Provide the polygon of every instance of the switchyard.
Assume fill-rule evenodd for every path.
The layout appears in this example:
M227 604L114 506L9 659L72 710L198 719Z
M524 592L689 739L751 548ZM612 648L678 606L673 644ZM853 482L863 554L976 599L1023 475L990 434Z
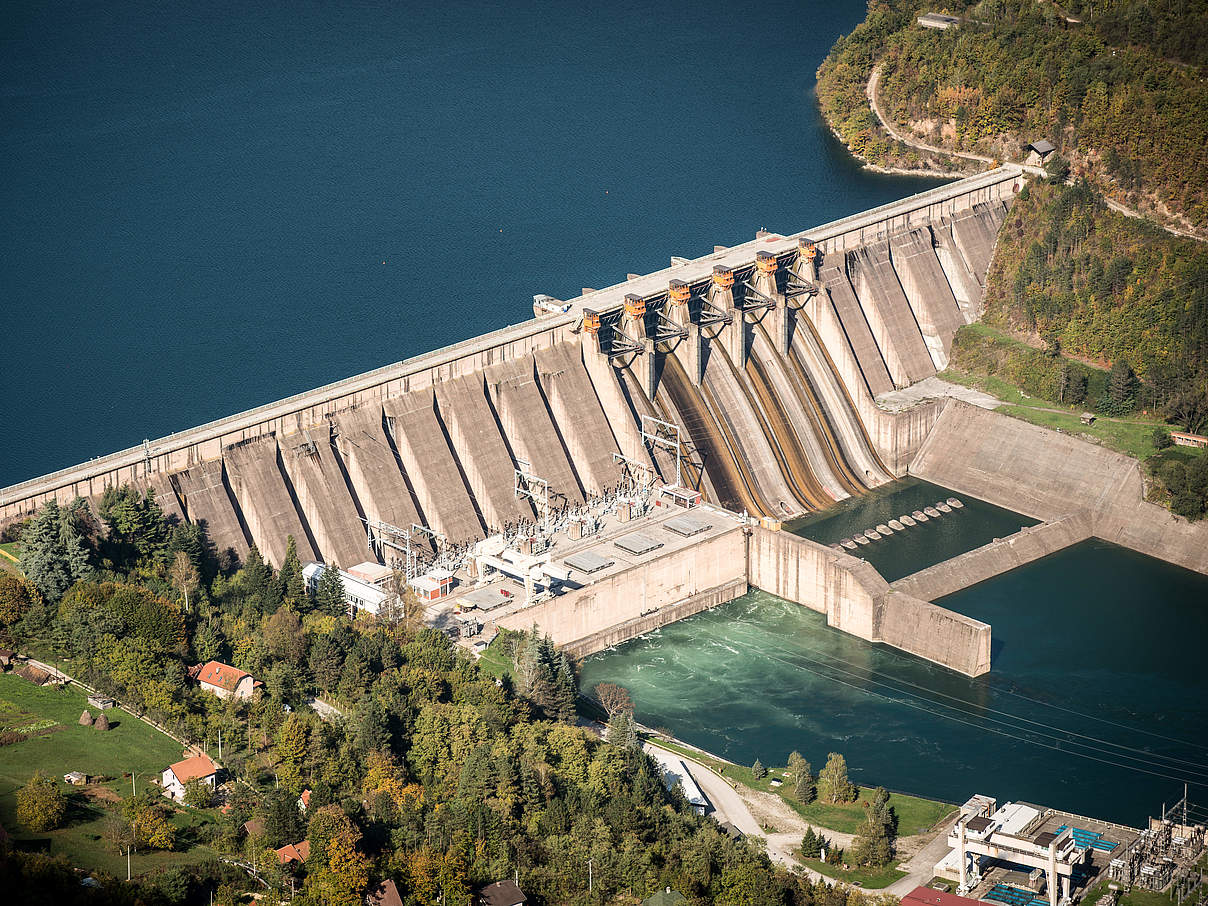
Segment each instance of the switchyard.
M965 803L947 836L950 852L935 865L935 876L957 882L959 894L1006 906L1058 906L1078 901L1091 889L1104 884L1103 894L1111 901L1131 887L1157 892L1171 892L1179 900L1203 880L1197 862L1205 855L1205 825L1189 819L1187 798L1162 811L1160 818L1151 818L1147 828L1136 828L1022 802L999 805L993 797L975 795Z

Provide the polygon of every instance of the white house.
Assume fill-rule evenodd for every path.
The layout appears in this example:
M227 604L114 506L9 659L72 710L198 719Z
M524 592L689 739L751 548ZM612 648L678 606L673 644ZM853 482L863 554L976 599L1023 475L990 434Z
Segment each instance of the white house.
M203 690L222 698L251 699L256 683L251 675L235 667L216 661L211 661L199 668L194 668L189 672L195 676Z
M216 786L217 767L206 755L196 755L171 765L163 772L162 785L164 792L176 801L183 801L185 784L195 780L202 780L212 788Z
M382 604L390 598L390 594L375 584L363 580L343 570L337 570L343 584L345 601L354 617L357 610L362 610L374 616L378 614ZM326 568L325 563L311 562L305 565L302 571L307 590L313 593L318 586L319 580Z

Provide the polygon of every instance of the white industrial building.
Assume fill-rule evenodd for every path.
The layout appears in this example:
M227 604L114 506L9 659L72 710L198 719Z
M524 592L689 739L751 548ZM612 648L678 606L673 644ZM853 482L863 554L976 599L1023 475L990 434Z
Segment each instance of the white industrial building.
M391 596L380 585L354 575L354 571L359 573L380 575L384 568L375 563L357 565L352 571L338 570L344 589L344 598L354 616L358 610L377 616L381 607ZM303 567L302 573L308 592L314 592L323 573L328 568L324 563L310 562ZM377 567L374 573L369 573L365 566Z

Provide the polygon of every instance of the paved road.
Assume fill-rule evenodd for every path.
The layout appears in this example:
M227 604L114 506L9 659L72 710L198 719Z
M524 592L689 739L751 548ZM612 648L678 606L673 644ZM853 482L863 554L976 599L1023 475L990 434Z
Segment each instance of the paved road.
M968 152L952 150L926 143L902 134L883 113L879 105L878 92L882 64L878 63L873 69L867 85L866 92L873 113L890 136L901 143L917 149L952 157L957 157L994 166L998 165L992 158Z
M764 839L767 843L768 855L775 861L786 866L799 869L815 880L829 880L810 869L802 867L793 855L793 851L800 845L800 835L777 833L769 835L762 830L747 804L727 780L708 767L688 757L661 748L646 741L642 749L659 762L682 759L688 766L692 776L713 808L712 815L719 823L728 821L746 835Z
M306 701L307 705L318 714L321 719L328 722L344 718L346 714L333 706L316 698L311 698Z
M935 837L908 861L899 865L899 869L908 872L907 876L886 888L885 892L900 897L920 886L926 885L934 875L934 866L948 851L947 837L948 831L959 815L955 814L938 831Z

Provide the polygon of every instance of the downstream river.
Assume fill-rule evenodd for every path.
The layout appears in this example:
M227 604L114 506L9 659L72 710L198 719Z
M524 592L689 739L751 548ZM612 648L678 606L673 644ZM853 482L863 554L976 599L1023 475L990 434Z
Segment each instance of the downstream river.
M722 2L458 4L370 0L350 5L311 2L115 3L18 0L0 5L0 145L6 177L0 181L0 259L5 338L0 370L7 430L0 434L0 487L528 318L534 292L566 297L666 265L669 255L696 256L752 237L759 228L794 232L928 188L936 181L865 174L833 139L815 112L814 72L835 39L863 19L862 0L818 4L777 0L751 7Z
M1182 795L1184 779L1192 782L1192 801L1208 796L1208 677L1203 666L1203 644L1208 635L1208 578L1099 541L1089 541L949 597L941 604L993 624L992 673L975 680L828 628L821 615L759 591L586 660L582 688L608 680L630 688L643 724L667 727L684 740L740 763L784 764L791 750L800 750L818 771L830 751L843 752L856 780L958 803L979 791L1006 800L1024 800L1136 825Z

